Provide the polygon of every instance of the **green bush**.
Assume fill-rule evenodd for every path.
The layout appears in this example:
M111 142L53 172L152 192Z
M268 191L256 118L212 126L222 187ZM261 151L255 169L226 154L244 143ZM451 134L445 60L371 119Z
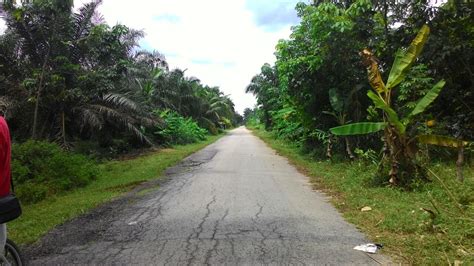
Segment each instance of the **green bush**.
M190 118L185 118L173 111L166 110L160 113L160 117L164 120L166 125L165 128L159 130L155 133L164 138L168 144L185 144L194 143L206 139L207 130L204 129L198 126L199 125Z
M16 187L16 192L23 202L36 202L43 199L48 195L86 185L96 177L98 173L98 169L94 161L83 155L75 154L64 151L56 144L47 142L30 140L20 144L14 144L12 148L12 173Z
M15 187L15 192L19 199L20 198L22 203L33 203L41 201L41 200L45 199L48 194L49 190L48 186L44 184L28 182Z
M207 119L200 119L202 120L198 121L198 125L202 128L207 129L207 130L211 135L215 135L219 134L219 130L213 122Z

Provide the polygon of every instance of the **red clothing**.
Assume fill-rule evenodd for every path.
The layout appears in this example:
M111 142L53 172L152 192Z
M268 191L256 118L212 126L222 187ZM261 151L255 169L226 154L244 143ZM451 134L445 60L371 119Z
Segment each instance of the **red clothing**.
M10 166L11 156L11 143L9 129L7 124L4 118L0 115L0 197L4 197L10 193L11 179L10 181L11 175L11 170Z

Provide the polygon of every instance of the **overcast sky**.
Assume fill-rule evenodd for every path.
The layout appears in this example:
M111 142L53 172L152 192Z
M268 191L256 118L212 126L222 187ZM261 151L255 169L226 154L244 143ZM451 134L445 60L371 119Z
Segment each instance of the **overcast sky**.
M265 62L273 63L275 59L273 54L278 40L288 38L291 26L297 24L298 20L294 7L299 0L154 0L104 0L99 10L110 26L119 22L135 29L145 30L146 35L140 44L143 49L156 50L165 55L171 68L187 69L186 74L200 79L202 83L211 86L219 86L225 94L229 94L236 106L236 110L241 113L245 107L254 107L255 101L253 96L245 93L245 87ZM76 8L89 0L74 0Z

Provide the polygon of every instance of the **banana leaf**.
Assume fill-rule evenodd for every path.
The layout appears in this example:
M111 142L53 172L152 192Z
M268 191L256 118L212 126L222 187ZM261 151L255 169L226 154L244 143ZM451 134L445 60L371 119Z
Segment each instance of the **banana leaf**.
M337 112L342 112L344 107L344 101L338 92L335 88L331 88L328 93L329 95L329 97L330 103L334 111L335 110Z
M410 114L409 117L411 117L423 112L438 96L441 90L444 86L446 82L443 79L433 86L433 87L423 98L419 100L415 107Z
M336 127L330 129L330 132L335 135L341 136L354 135L368 134L377 132L383 130L387 125L387 123L383 122L363 122L359 123L355 123Z
M382 79L380 72L378 68L378 65L375 60L372 60L371 64L367 69L369 82L372 88L379 93L385 92L386 94L387 90L386 87Z
M451 137L436 135L418 135L417 138L418 142L425 144L440 146L447 147L458 148L462 146L465 146L469 144L469 143L470 142L457 139Z
M380 94L383 93L387 93L387 90L383 81L378 67L378 63L377 60L371 51L367 49L363 49L361 53L363 60L363 62L367 69L367 71L369 83L374 90Z
M384 111L387 115L388 120L399 132L402 136L405 132L406 128L402 123L399 118L396 112L389 106L377 95L373 92L372 91L368 91L367 96L372 100L375 105L375 107L380 109Z
M428 26L424 25L419 32L406 51L400 50L398 51L391 69L386 86L387 89L389 90L397 86L405 77L411 66L414 62L421 52L428 37L430 30Z

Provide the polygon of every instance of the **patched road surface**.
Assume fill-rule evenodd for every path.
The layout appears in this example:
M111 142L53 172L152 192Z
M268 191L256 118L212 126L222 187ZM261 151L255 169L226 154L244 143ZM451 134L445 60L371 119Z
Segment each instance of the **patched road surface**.
M282 158L246 129L242 127L232 131L220 140L188 158L179 166L169 169L165 181L157 181L146 184L124 197L57 228L43 238L41 242L25 251L31 265L137 265L199 265L203 264L222 265L288 264L337 265L375 265L385 261L379 254L370 256L352 248L369 241L352 225L347 223L323 195L312 190L307 177L299 173Z

